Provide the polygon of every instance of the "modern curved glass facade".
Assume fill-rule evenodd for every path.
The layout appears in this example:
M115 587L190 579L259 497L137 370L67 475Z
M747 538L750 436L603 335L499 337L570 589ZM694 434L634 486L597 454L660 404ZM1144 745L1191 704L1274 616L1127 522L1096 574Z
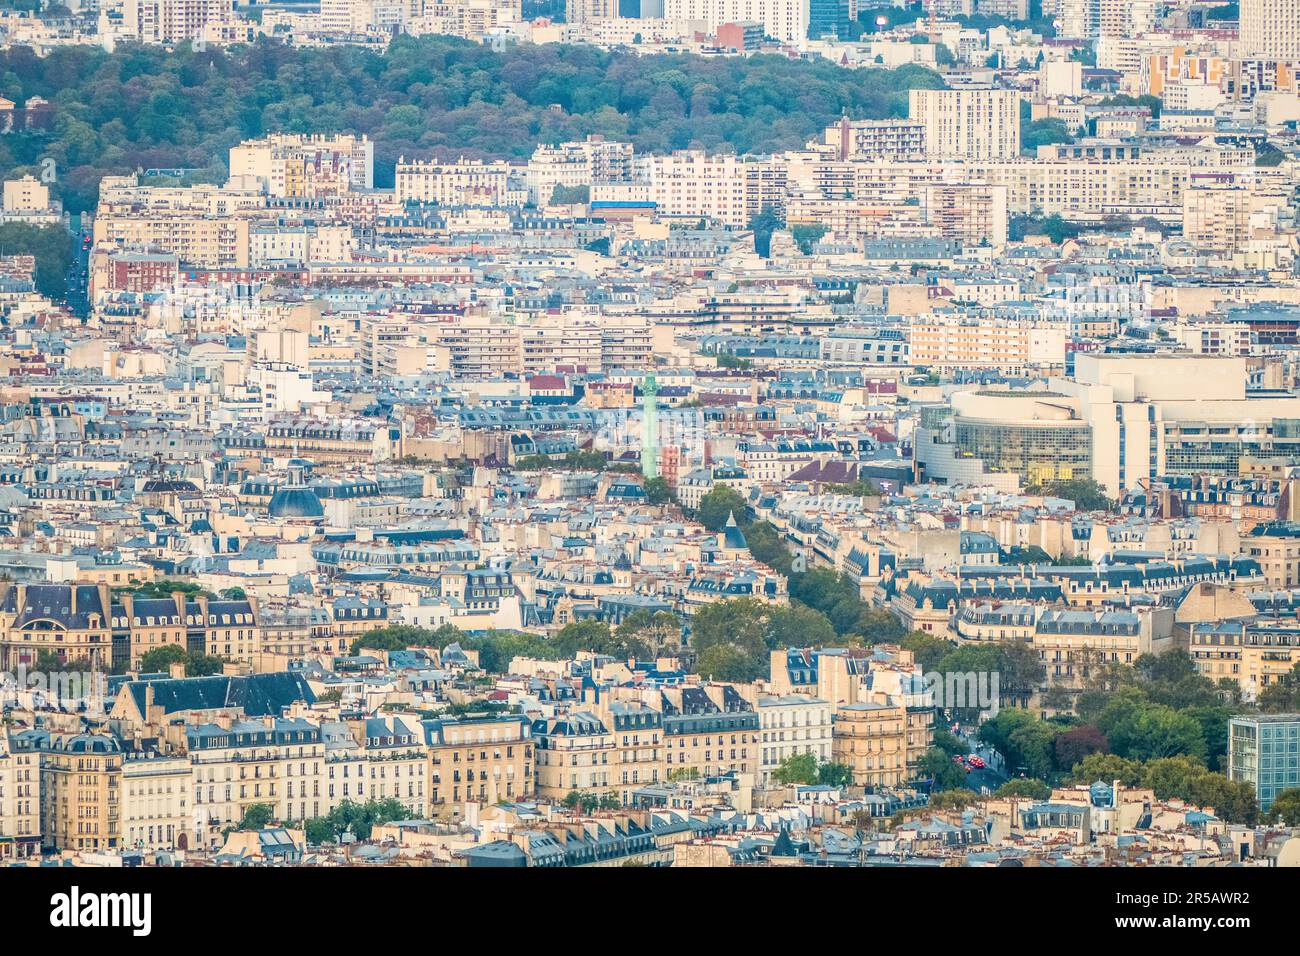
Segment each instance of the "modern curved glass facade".
M992 471L1017 473L1024 485L1041 485L1045 482L1093 477L1092 439L1090 426L1082 422L996 422L957 418L954 423L954 442L961 453L980 459Z

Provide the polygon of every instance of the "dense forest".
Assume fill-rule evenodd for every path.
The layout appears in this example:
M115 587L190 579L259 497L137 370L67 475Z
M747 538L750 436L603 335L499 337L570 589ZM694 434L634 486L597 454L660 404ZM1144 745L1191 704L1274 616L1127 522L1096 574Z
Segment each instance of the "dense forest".
M943 86L938 74L922 68L848 70L826 60L794 61L771 55L751 57L646 56L582 46L523 45L501 52L454 38L399 36L384 54L359 48L300 49L264 40L248 47L196 50L124 45L111 54L95 47L60 48L41 59L24 47L0 51L0 94L20 104L36 95L56 105L51 129L0 136L0 168L6 177L32 171L47 156L57 163L57 193L71 212L93 208L101 176L145 168L187 168L197 180L222 180L230 145L272 132L359 132L376 140L376 186L391 186L394 162L401 155L523 159L538 142L558 142L595 133L632 140L640 151L661 151L691 147L756 152L798 147L841 114L864 118L906 115L909 88Z

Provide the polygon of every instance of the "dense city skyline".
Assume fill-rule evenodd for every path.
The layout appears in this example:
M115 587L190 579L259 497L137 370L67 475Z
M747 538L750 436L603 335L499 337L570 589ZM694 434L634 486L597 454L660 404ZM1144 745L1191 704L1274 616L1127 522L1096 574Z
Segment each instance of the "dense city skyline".
M1069 870L1181 868L1231 877L1300 864L1300 19L1296 0L938 0L894 6L835 0L567 0L350 0L250 5L223 0L88 0L0 10L0 857L15 871L300 868L377 871L620 867L798 869L1046 868ZM1236 896L1152 896L1124 874L1083 907L1114 927L1244 928L1269 909ZM50 925L151 928L146 896L112 917L109 899L59 877ZM1120 923L1160 903L1175 923Z

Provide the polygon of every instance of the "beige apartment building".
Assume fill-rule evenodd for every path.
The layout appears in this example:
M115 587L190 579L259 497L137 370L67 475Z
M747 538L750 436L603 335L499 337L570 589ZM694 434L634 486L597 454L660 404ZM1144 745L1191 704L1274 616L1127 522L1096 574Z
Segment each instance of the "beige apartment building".
M105 0L99 6L99 33L121 39L133 39L142 43L174 43L194 40L207 36L205 30L209 25L228 24L234 20L232 0Z
M430 817L459 817L464 802L489 804L526 798L535 791L534 743L531 723L523 716L471 716L461 718L444 718L422 721L428 756L429 784L427 788Z
M556 315L542 315L530 323L519 327L521 365L525 376L553 372L562 366L578 370L597 370L603 367L601 319L596 315L567 312Z
M149 247L176 255L183 265L208 269L247 269L250 263L249 220L242 218L213 217L165 210L151 210L147 212L123 212L102 209L93 222L94 241L97 246L102 244Z
M324 747L320 727L298 718L233 719L222 715L216 722L187 727L185 734L192 774L192 822L199 847L216 847L222 829L238 824L250 806L262 803L272 807L274 819L284 822L299 821L325 814L324 780Z
M830 762L832 757L832 716L834 708L829 702L816 697L799 694L790 694L781 696L758 696L754 703L760 719L760 753L758 782L765 786L770 784L773 772L788 758L806 753L813 754L820 763Z
M925 153L930 159L955 157L974 160L1007 160L1020 155L1020 95L1018 91L985 89L973 90L914 90L909 95L909 117L925 125Z
M659 703L663 710L666 779L684 773L706 777L729 772L756 774L761 756L761 737L760 718L752 704L741 696L733 684L708 684L701 686L668 687L662 690Z
M435 160L409 160L401 158L396 167L396 196L399 202L431 203L442 206L522 206L526 200L527 190L512 184L512 179L522 176L522 170L503 162L486 163L461 159L455 162L442 162Z
M1190 631L1188 651L1200 673L1212 680L1230 679L1238 683L1244 699L1252 702L1263 689L1291 674L1296 664L1300 662L1300 628L1287 621L1269 621L1254 625L1236 620L1193 625Z
M613 734L597 716L587 712L577 712L536 722L532 730L536 745L537 794L544 799L561 800L570 792L592 792L603 794L612 791L612 782L618 779Z
M838 705L833 726L832 755L834 762L846 765L851 769L854 785L872 788L901 786L907 780L906 708L900 704L865 701Z
M1203 184L1194 179L1183 195L1183 237L1196 245L1229 253L1234 252L1250 238L1250 221L1254 203L1252 191L1229 181Z
M187 848L191 838L191 815L189 809L191 794L191 767L188 757L182 754L164 755L150 751L124 754L121 778L122 806L122 822L121 829L124 847L146 850Z
M892 119L873 119L851 120L847 117L825 127L823 140L824 144L833 148L837 157L842 160L857 157L874 160L921 159L925 153L925 124L916 120Z
M403 804L413 817L424 817L427 812L428 751L425 746L423 730L414 716L394 716L364 719L350 722L350 729L361 745L365 766L361 769L365 774L365 800L395 800Z
M796 211L796 221L813 221L817 215L832 215L837 200L852 199L854 205L869 211L859 229L885 234L886 224L871 224L871 218L883 216L886 211L926 223L925 208L929 188L966 183L978 194L977 184L1006 188L1006 214L1061 215L1072 220L1097 221L1112 215L1153 216L1171 224L1183 221L1183 194L1194 172L1238 169L1238 155L1230 149L1204 154L1126 155L1101 162L1091 157L1062 156L1042 159L1020 157L990 158L952 156L924 161L843 161L793 154L789 160L790 208ZM815 215L809 211L819 202L828 204ZM841 213L849 221L850 208Z
M118 596L111 608L111 621L115 635L126 633L127 641L116 641L115 650L121 660L120 648L126 647L131 667L137 667L144 654L168 645L186 648L201 645L204 653L237 661L250 661L262 645L256 598L247 598L237 601L214 600L202 595L190 597L177 593L168 598L139 598L126 592Z
M422 4L422 12L408 23L407 31L413 35L434 34L457 36L477 41L496 28L516 23L521 19L521 0L454 0L450 2L432 2Z
M1003 185L984 183L947 183L927 186L923 202L927 223L933 227L941 238L958 240L966 245L1000 247L1007 243L1007 188Z
M1111 216L1152 216L1168 222L1179 222L1182 216L1182 196L1195 167L1168 161L1160 162L1140 158L1103 162L1075 159L1001 161L997 162L973 161L964 165L967 176L1007 186L1007 207L1010 214L1060 215L1070 219L1096 220Z
M526 179L530 200L536 205L541 206L550 202L555 186L576 187L589 186L597 182L623 182L630 179L633 150L631 143L606 140L598 135L590 135L585 140L562 143L557 145L539 144L527 164Z
M453 322L444 323L438 326L436 344L447 352L449 366L458 377L477 378L493 378L508 374L519 374L522 370L522 361L519 330L517 326L486 315L466 315Z
M728 226L742 228L747 224L750 212L747 200L745 160L732 154L711 154L697 149L644 157L637 161L649 183L649 194L660 215L694 217L716 220Z
M1238 45L1240 57L1296 62L1300 60L1300 0L1241 0L1239 11L1240 28Z
M913 364L928 367L942 373L968 368L997 368L1011 375L1023 374L1028 369L1064 368L1068 327L1064 324L1025 321L1019 322L1004 318L974 318L933 314L914 318L908 326L909 352Z
M0 862L37 856L40 852L41 832L42 787L40 754L36 750L13 745L7 732L0 734Z
M18 212L41 212L50 208L49 187L32 176L25 176L18 179L3 181L3 211L7 213Z
M761 22L766 35L788 43L802 42L807 38L809 21L809 4L800 0L663 0L661 17L671 21L702 21L710 33L716 32L718 26L726 23Z
M373 189L374 145L365 135L343 134L281 134L245 141L230 149L230 170L232 182L247 178L267 196L277 198L307 198L338 195L353 190Z
M92 851L122 848L122 769L124 756L118 740L110 735L86 733L73 736L54 734L44 743L41 754L42 841L44 846L58 849Z
M1254 559L1259 565L1268 589L1276 590L1289 589L1300 586L1300 535L1292 525L1264 525L1259 528L1264 533L1244 535L1241 540L1242 553Z

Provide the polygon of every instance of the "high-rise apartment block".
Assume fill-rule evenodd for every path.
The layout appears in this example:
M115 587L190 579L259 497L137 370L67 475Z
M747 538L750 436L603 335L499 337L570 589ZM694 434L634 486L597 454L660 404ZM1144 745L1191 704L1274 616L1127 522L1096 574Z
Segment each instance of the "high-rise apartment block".
M1275 60L1300 60L1300 0L1241 0L1240 9L1239 51L1241 56Z
M1017 157L1020 151L1020 95L1014 90L914 90L910 94L910 117L925 124L926 152L930 158L1009 159Z

